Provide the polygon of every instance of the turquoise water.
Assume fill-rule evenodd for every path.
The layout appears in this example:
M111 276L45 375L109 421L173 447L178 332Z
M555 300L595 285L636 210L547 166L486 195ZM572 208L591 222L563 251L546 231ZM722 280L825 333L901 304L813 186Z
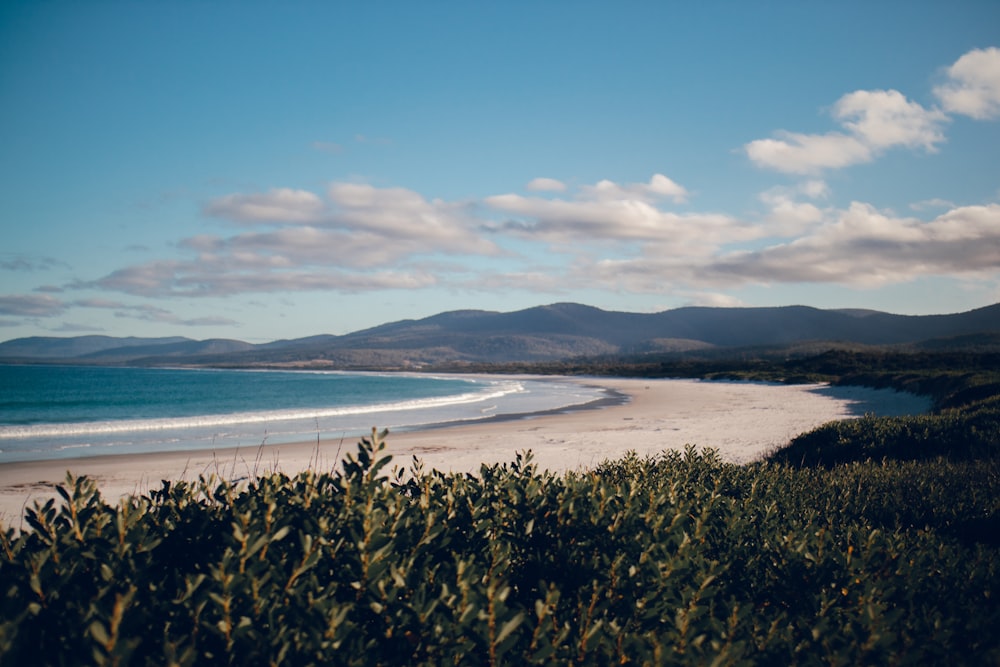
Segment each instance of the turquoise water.
M0 366L0 463L18 461L139 452L232 447L361 435L374 426L403 430L429 425L524 414L579 405L603 398L603 390L560 381L478 376L434 376L398 373L341 373L337 372L119 368L54 366Z

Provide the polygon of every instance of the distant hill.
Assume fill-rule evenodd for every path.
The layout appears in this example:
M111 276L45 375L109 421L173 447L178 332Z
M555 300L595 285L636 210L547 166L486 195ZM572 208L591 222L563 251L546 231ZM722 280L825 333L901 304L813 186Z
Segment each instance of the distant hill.
M1000 304L954 315L907 316L860 309L825 310L802 306L763 308L711 308L689 307L648 314L609 311L574 303L560 303L512 312L469 310L446 312L423 319L398 321L339 336L321 335L256 345L240 341L218 339L199 341L183 338L115 338L99 336L64 338L25 338L0 343L0 361L28 363L169 364L315 366L341 368L392 368L469 363L496 363L548 361L616 355L677 354L768 347L821 349L824 345L903 346L924 350L992 346L1000 339Z
M182 337L146 338L129 337L121 338L98 335L88 335L72 337L32 337L15 339L0 344L0 358L70 359L100 353L110 350L132 348L148 348L152 346L168 345L195 341Z
M255 349L255 345L238 340L222 339L210 339L201 341L186 339L180 339L174 342L159 343L154 339L149 339L148 343L132 345L127 347L117 347L104 349L90 353L80 358L93 361L114 361L127 360L151 356L184 358L194 356L235 353Z

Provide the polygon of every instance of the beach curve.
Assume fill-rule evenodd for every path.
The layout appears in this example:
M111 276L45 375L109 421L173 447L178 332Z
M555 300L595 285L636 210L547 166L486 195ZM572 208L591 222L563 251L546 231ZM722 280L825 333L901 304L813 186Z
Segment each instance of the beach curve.
M415 455L427 469L435 468L447 472L475 472L482 463L512 462L518 452L530 450L538 467L556 472L589 468L630 451L645 455L692 445L717 450L724 461L743 463L758 459L799 435L827 422L872 413L885 416L922 413L931 407L927 398L885 389L691 380L596 377L561 377L557 379L596 386L625 397L624 401L609 401L599 409L575 409L520 418L468 423L389 434L386 451L394 457L393 465L407 467ZM67 471L94 478L107 501L159 488L162 480L196 480L201 474L236 479L278 471L290 476L307 469L328 470L355 448L359 434L305 442L214 451L208 450L120 455L0 464L0 525L20 527L25 507L57 496L55 486L63 482Z

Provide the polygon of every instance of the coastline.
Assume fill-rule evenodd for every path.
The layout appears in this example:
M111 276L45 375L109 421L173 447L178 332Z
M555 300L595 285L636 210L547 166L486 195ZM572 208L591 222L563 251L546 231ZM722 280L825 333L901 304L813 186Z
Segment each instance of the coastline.
M578 377L559 377L566 381L604 388L609 397L576 408L466 423L452 423L389 434L386 451L394 457L390 466L409 467L415 455L427 470L434 468L447 472L475 472L482 463L512 462L518 452L531 450L537 467L557 472L586 469L634 450L639 456L692 445L717 449L722 459L740 464L760 458L798 435L829 421L875 413L881 415L914 414L929 409L929 399L896 391L822 385L781 385L693 380ZM141 494L159 488L161 480L188 481L213 474L233 480L277 471L291 476L306 469L331 470L347 453L354 453L359 436L284 444L270 444L234 449L132 454L0 464L0 526L21 527L24 508L57 496L54 486L64 482L67 470L94 478L108 503L126 494Z

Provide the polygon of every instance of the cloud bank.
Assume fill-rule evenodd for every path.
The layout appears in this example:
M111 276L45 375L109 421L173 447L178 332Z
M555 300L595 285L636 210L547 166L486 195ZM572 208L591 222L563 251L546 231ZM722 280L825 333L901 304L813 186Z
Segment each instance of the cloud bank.
M869 288L931 276L993 276L1000 267L1000 205L954 206L930 220L898 216L858 201L841 210L824 204L830 192L825 181L814 179L760 193L764 211L752 220L719 213L672 210L688 190L659 173L643 184L619 184L607 180L546 196L512 193L489 196L477 202L431 201L410 190L332 182L324 197L284 189L262 194L230 194L210 203L204 210L251 229L227 236L203 235L184 239L179 245L191 255L185 259L157 260L115 270L89 286L145 297L209 297L314 290L354 293L377 290L439 287L557 291L568 286L641 292L696 291L753 284L824 283ZM47 296L8 301L6 311L43 312L58 309ZM549 258L544 269L535 268L540 255Z

